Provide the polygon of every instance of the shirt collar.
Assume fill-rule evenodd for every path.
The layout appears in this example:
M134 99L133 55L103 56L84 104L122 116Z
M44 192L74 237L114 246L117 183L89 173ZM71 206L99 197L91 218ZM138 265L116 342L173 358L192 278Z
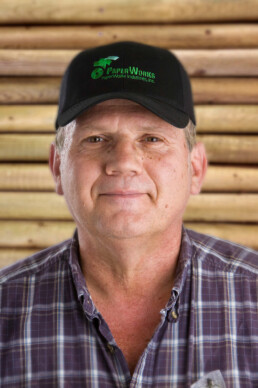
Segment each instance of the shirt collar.
M80 266L80 257L79 248L78 233L76 228L73 236L70 248L69 263L71 270L72 276L77 294L79 301L82 306L84 311L89 318L92 319L97 316L97 311L94 304L92 300L88 289L86 285L85 279Z
M179 305L180 295L184 286L188 273L192 258L193 250L192 244L189 236L184 226L182 226L182 233L180 250L177 264L174 284L172 290L170 299L166 306L166 311L170 311L172 309L177 311L177 315L179 315Z

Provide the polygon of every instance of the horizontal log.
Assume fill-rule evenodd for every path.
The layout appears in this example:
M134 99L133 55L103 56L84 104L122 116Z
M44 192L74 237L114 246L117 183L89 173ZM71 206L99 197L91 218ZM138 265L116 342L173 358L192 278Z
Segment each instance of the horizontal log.
M209 165L206 176L203 185L202 192L241 192L252 193L250 192L258 193L258 171L257 166L252 167L226 166L227 165L219 166L215 166Z
M54 191L54 182L49 168L47 164L31 164L0 164L0 190L27 191ZM258 170L256 167L222 166L209 165L204 182L202 192L235 192L258 193Z
M0 137L0 161L47 161L51 142L55 139L53 135L29 135L13 134L9 135L1 134Z
M58 107L54 105L0 105L0 132L50 132L54 133L54 125Z
M206 103L215 104L223 103L238 104L253 104L258 102L258 78L252 78L248 79L246 78L192 78L191 83L193 92L194 102L196 104L208 104Z
M216 135L199 135L196 140L203 142L205 146L209 161L212 162L218 163L254 164L258 164L258 136L248 136Z
M227 240L249 247L253 249L258 250L258 241L257 237L258 233L258 224L251 225L239 224L234 224L212 223L185 223L185 226L200 233L206 234L217 237L222 239Z
M190 76L258 76L258 49L228 49L226 50L172 50L180 60Z
M13 75L18 76L62 76L68 64L79 51L77 50L8 50L0 49L0 76L11 76Z
M239 49L217 50L189 50L173 50L173 53L180 59L190 76L258 76L258 49ZM79 51L77 50L24 50L0 49L0 76L62 76L68 64Z
M193 91L194 104L218 104L222 103L237 104L258 104L258 78L204 78L191 78L191 82ZM58 102L60 85L61 79L54 77L2 77L0 80L0 104L52 104Z
M55 193L30 193L0 192L0 219L5 219L9 220L14 219L25 219L52 220L56 219L61 220L71 220L72 218L67 207L63 196L60 196Z
M258 222L258 194L202 194L195 197L191 197L186 210L185 217L185 221L195 221L218 222Z
M76 226L73 221L0 221L0 228L1 232L0 237L0 250L4 248L45 248L58 243L64 240L71 238ZM215 236L223 239L228 240L257 249L258 245L257 235L258 233L258 224L251 225L212 223L191 223L187 222L185 226L198 232Z
M37 248L27 249L13 248L2 248L4 249L0 249L0 269L6 267L15 263L20 260L25 258L35 253L41 249Z
M71 238L76 226L73 221L20 221L0 221L0 228L1 232L0 237L0 253L3 248L30 249L43 249L67 239ZM253 225L233 224L211 223L192 223L186 222L185 226L200 233L202 233L214 236L256 249L258 249L258 239L257 241L258 227L257 223ZM0 254L0 266L1 264L1 252Z
M0 104L29 104L33 103L34 104L57 103L59 98L60 78L56 78L32 77L22 78L16 77L10 78L6 78L2 77L4 78L0 78Z
M243 133L258 133L258 105L195 105L195 111L197 123L197 133L236 133L238 134Z
M48 0L44 0L44 3L40 2L29 2L26 0L9 0L2 0L1 5L0 24L59 24L66 23L70 24L89 23L120 23L151 22L178 22L235 21L257 20L258 14L258 5L256 0L241 0L237 2L233 0L225 0L222 7L220 2L216 1L198 0L182 0L179 2L176 0L167 0L160 2L152 0L130 0L97 0L93 2L90 0L63 0L61 4Z
M258 163L258 136L210 135L197 135L197 141L203 142L206 148L208 158L209 162L215 163L256 164ZM54 135L50 134L0 134L0 161L47 161L49 156L49 150L51 142L54 140Z
M1 232L0 237L0 267L1 265L1 251L3 248L28 249L43 249L72 237L76 224L72 221L0 221L0 228ZM244 245L254 249L258 249L258 239L257 241L258 227L257 223L253 225L233 224L211 223L192 223L186 222L184 226L197 232L206 234L217 237Z
M54 191L55 187L51 172L48 164L28 164L16 163L14 164L0 164L0 190L28 191Z
M196 105L195 110L197 125L197 129L198 133L224 133L228 132L237 133L258 133L258 105ZM0 105L0 132L50 132L54 133L54 124L57 112L57 105Z
M235 23L233 24L195 24L189 25L185 24L179 25L165 24L137 25L104 25L56 26L24 26L0 27L0 48L7 49L83 49L113 43L119 41L130 40L134 41L136 36L138 42L166 48L180 49L184 48L186 49L193 48L197 49L204 48L258 48L258 25L254 23Z
M185 221L225 222L258 222L258 194L202 194L197 196L191 197L185 213ZM0 192L0 219L13 220L11 219L38 220L71 220L72 218L69 212L66 204L64 198L54 193L32 193Z
M75 227L75 223L72 221L0 221L0 248L9 248L13 247L26 248L45 248L72 237Z

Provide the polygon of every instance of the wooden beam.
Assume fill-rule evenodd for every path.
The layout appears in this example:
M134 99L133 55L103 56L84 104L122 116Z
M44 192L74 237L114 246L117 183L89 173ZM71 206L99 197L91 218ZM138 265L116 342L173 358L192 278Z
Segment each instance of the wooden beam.
M185 221L226 222L258 222L258 194L202 194L195 197L191 197L186 210L185 217Z
M202 192L225 192L254 193L258 193L258 171L257 166L251 167L228 166L224 165L220 166L215 166L209 165L206 176L203 185Z
M38 135L29 135L13 134L9 135L2 134L0 137L0 161L8 160L9 161L46 161L48 160L50 145L54 139L54 135L48 135L44 134Z
M204 78L192 78L191 83L193 92L194 102L196 104L208 104L206 103L215 104L226 103L233 104L243 104L241 103L249 104L253 104L258 102L258 78L208 78L202 77Z
M40 250L39 248L29 249L5 248L1 249L0 250L0 268L3 268L11 265L35 253Z
M22 78L18 77L11 78L0 78L0 104L34 104L57 103L59 98L60 78L26 77Z
M191 82L193 91L194 103L199 104L258 104L258 78L209 78L204 77L202 78L191 78ZM53 104L58 102L60 85L61 79L54 77L2 77L0 80L0 105L13 104Z
M14 219L21 219L28 220L32 219L43 220L71 220L72 218L65 203L64 197L60 196L55 193L34 193L32 192L26 193L4 192L0 192L0 219L5 219L9 220Z
M184 66L190 76L258 76L258 49L238 49L216 50L189 50L170 50L177 56ZM67 66L72 59L79 51L77 50L24 50L0 49L0 76L62 76Z
M217 237L222 239L227 240L258 250L258 241L257 237L258 233L258 224L251 225L239 224L234 224L212 223L185 223L185 226L200 233L206 234Z
M186 221L224 222L258 222L258 194L202 194L197 196L191 197L187 207L184 219ZM32 193L0 192L0 219L10 220L14 219L35 220L71 220L72 218L69 212L66 204L64 198L54 193Z
M242 23L226 24L222 23L220 24L185 24L177 25L167 24L135 25L108 25L50 26L22 26L0 27L0 48L9 49L83 49L126 40L130 40L134 41L136 36L138 42L152 45L169 49L187 49L192 48L196 49L207 48L219 49L220 48L258 48L258 25L255 23Z
M196 105L195 109L197 124L197 133L232 133L241 134L254 133L258 133L258 105ZM1 118L1 112L0 115Z
M236 134L258 133L258 105L196 105L195 109L197 124L197 129L198 133L238 133ZM57 105L0 105L0 132L50 132L54 134L54 124L57 112Z
M32 164L28 163L24 164L18 163L11 164L3 163L0 166L0 190L9 191L54 191L54 183L48 164ZM205 180L204 180L202 192L209 192L254 193L258 193L258 170L256 166L252 167L226 166L220 166L210 165L207 172Z
M204 142L209 161L217 163L254 164L258 164L258 136L250 136L214 135L201 135L197 136L197 141Z
M19 248L45 248L72 237L75 227L75 223L72 221L0 221L0 248L10 248L14 247Z
M54 133L54 128L55 118L57 114L58 105L0 105L0 132L50 132Z
M173 50L174 54L179 58L190 76L207 76L211 77L216 76L258 76L258 49L228 49L226 50Z
M209 162L215 163L256 164L258 163L258 136L217 135L197 135L197 141L203 142L206 148ZM54 142L54 135L50 134L0 134L0 161L48 161L50 145L53 140Z
M0 227L1 231L0 238L0 253L3 248L28 249L43 249L67 239L71 238L76 226L73 221L0 221ZM258 230L258 224L249 225L237 224L209 223L191 223L187 222L185 226L200 233L208 234L214 236L250 247L254 249L258 249L258 242L257 238ZM0 262L1 260L1 252L0 254Z
M258 14L258 5L256 0L240 0L237 2L233 0L223 0L223 8L220 2L212 0L207 2L207 0L182 0L179 2L176 0L166 0L159 2L152 0L130 0L98 0L94 1L88 0L63 0L62 3L57 3L50 0L44 0L44 3L40 2L29 2L25 0L19 0L18 5L16 0L2 0L1 5L0 24L50 24L115 23L163 22L170 23L178 22L237 21L248 21L257 20Z
M48 164L29 164L15 163L13 164L0 164L0 190L28 191L54 191L55 187L51 172Z

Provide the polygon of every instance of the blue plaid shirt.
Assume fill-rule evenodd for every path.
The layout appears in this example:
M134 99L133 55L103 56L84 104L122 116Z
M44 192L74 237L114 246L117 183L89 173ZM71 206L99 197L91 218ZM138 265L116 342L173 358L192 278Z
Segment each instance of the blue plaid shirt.
M203 387L221 386L229 388L253 388L258 386L258 253L250 249L212 237L194 232L183 228L181 249L178 261L176 278L171 294L171 298L161 311L160 323L139 360L133 375L131 377L125 358L117 345L108 326L96 308L87 288L78 260L78 242L76 233L72 239L40 252L1 271L0 276L1 317L0 326L0 387L22 388L45 387L77 388L84 387L100 388L117 387L133 387L186 388L192 386L206 375L212 376L214 371L221 373L222 385L216 385L210 377L206 383L197 384Z

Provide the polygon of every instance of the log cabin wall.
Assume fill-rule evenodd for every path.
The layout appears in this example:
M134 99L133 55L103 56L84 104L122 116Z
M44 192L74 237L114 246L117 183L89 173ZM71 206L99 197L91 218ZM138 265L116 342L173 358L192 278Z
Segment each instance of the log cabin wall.
M94 46L125 40L133 40L166 48L172 50L183 63L191 78L197 119L198 139L204 142L209 160L209 168L201 195L191 198L185 216L185 224L193 229L237 242L258 249L258 27L258 0L162 0L70 0L54 1L2 0L0 6L0 267L6 266L34 252L70 237L74 229L74 225L63 198L54 193L54 186L47 162L49 146L54 137L54 125L61 77L69 61L80 50Z

